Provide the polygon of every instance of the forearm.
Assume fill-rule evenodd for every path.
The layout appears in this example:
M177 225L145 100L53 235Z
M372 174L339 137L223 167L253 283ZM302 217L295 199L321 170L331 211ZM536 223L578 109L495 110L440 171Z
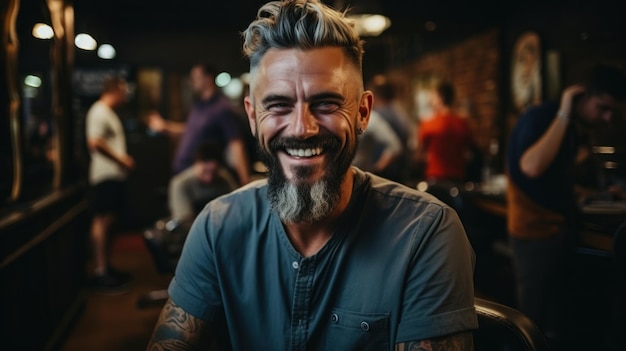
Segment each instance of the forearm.
M181 122L172 121L166 120L165 123L165 131L168 135L176 137L182 135L185 129L186 125L185 123Z
M534 178L540 176L554 160L560 148L567 130L569 122L559 118L555 118L546 131L539 139L525 151L520 160L520 167L523 173L529 177Z
M155 350L206 350L210 346L211 338L211 328L209 324L191 315L175 304L172 300L168 300L164 306L146 350L150 351Z
M430 350L445 351L443 350L456 351L469 351L474 350L473 339L473 334L470 332L465 332L436 338L396 344L395 349L397 351L409 351Z
M118 164L123 167L125 167L124 159L126 156L126 154L119 154L113 151L109 146L105 140L98 138L88 139L88 147L92 150L94 150L99 153L110 159Z
M554 160L561 146L574 111L574 97L584 92L584 87L580 85L574 85L565 89L561 97L561 101L557 115L542 136L530 148L525 151L520 160L520 168L525 175L531 178L539 177L549 166Z

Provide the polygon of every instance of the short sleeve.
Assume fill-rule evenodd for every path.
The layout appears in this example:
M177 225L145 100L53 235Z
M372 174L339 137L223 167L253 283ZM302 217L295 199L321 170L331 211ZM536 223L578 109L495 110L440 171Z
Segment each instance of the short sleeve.
M95 104L89 111L86 118L86 135L87 139L102 138L106 136L107 127L106 118L106 111L105 111Z
M475 257L459 218L455 211L446 205L433 213L434 218L428 227L417 227L427 232L419 244L413 262L409 269L403 305L402 318L399 325L396 342L404 342L476 329L478 325L474 304L474 293L473 274Z
M210 212L207 206L198 216L192 225L184 245L175 273L168 290L169 296L176 304L189 313L202 320L212 322L221 314L222 306L214 257L214 248L209 239L209 234L211 230L210 219Z

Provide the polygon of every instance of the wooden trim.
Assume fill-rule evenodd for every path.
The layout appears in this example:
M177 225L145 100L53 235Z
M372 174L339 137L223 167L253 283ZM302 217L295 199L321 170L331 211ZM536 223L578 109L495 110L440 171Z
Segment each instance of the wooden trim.
M36 246L55 233L65 225L69 223L80 214L87 210L89 205L88 199L84 199L63 214L63 215L53 222L38 234L33 237L33 239L14 251L3 260L0 264L0 271L16 260L21 256L32 249Z
M9 0L6 17L4 19L4 29L3 44L6 51L6 66L4 67L6 75L6 82L9 99L9 108L8 115L13 157L13 180L10 197L12 201L17 200L21 192L23 168L19 118L20 99L17 81L18 63L17 55L19 47L19 41L16 29L16 21L19 10L19 0Z

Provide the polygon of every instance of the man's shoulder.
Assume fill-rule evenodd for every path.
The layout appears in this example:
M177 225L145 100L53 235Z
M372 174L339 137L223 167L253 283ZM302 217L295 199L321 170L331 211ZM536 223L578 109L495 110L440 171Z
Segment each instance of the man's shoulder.
M552 101L548 101L538 105L530 107L524 112L520 118L520 120L528 121L533 122L531 121L546 120L550 120L555 117L556 112L558 109L558 104Z
M236 189L220 196L211 201L206 205L201 213L202 215L211 217L211 222L218 223L229 223L229 225L242 225L248 223L251 218L261 218L263 213L268 214L270 207L267 197L267 188L265 180L257 180Z
M443 224L444 227L459 220L454 209L430 193L416 189L372 175L371 176L371 184L364 193L363 201L359 201L358 220L369 232L381 231L380 235L386 235L391 232L398 234L415 235L421 236L431 232Z
M533 130L540 132L547 128L554 118L558 109L558 104L550 101L529 108L521 114L517 121L513 130L512 136L514 136L522 131L526 131L527 132Z
M222 197L223 201L240 204L240 205L245 206L249 205L254 206L258 206L259 203L265 203L267 198L267 179L259 179L253 181L234 190ZM264 200L262 201L256 201L258 200Z
M410 207L411 202L414 208L423 210L426 207L433 205L437 207L447 206L431 194L424 192L412 187L396 182L387 179L371 173L360 171L366 182L369 182L369 190L372 196L378 197L377 201L388 205L394 203L400 207L405 206Z
M108 106L102 102L98 100L99 101L96 101L91 105L87 111L87 117L100 115L104 112L109 110Z

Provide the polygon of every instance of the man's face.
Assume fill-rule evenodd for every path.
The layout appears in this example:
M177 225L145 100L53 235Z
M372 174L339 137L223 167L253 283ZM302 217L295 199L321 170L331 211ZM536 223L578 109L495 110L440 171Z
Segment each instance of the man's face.
M588 95L583 97L578 111L582 118L581 119L584 124L591 126L610 122L615 112L617 102L611 95L605 94L601 94L599 95Z
M116 93L117 99L116 97L117 102L114 104L119 105L120 105L128 101L129 94L130 92L130 88L126 82L124 82L119 84L118 88L116 89Z
M340 48L329 47L304 51L296 49L269 49L253 73L250 87L251 95L245 98L246 109L251 127L259 142L261 155L268 164L270 171L270 188L283 188L284 192L311 193L328 193L327 198L334 196L338 198L340 186L350 166L357 148L357 128L366 129L373 100L371 93L362 91L362 80L359 70L350 64ZM297 218L305 221L303 211ZM294 194L286 196L293 200Z
M207 80L211 79L211 76L205 75L204 71L203 71L202 67L198 66L193 66L190 72L190 82L192 90L196 94L201 92L204 88L207 83Z
M218 171L219 167L219 163L214 160L210 160L206 161L195 161L194 166L195 173L197 177L202 183L207 184L211 184L214 180Z

